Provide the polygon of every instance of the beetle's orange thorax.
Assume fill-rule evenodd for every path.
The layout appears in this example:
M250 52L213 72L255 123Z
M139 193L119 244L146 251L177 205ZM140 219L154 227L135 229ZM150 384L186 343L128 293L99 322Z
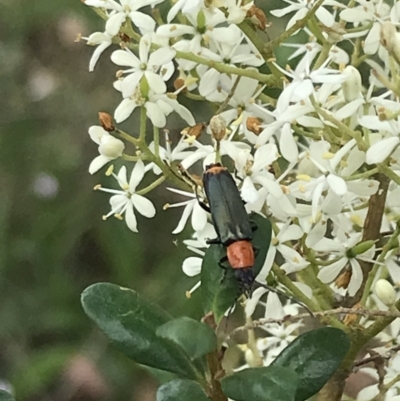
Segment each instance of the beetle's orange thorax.
M230 244L227 248L227 257L230 264L233 269L251 269L254 264L254 251L251 242L247 240L243 240L239 241L236 241Z

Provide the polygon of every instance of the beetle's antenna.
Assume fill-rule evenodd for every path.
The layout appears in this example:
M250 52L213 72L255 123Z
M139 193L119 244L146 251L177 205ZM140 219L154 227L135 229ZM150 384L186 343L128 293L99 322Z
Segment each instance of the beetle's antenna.
M270 286L257 282L258 285L268 290L284 297L299 305L305 309L312 317L314 317L313 312L309 309L307 305L306 305L302 302L298 300L294 297L282 291Z

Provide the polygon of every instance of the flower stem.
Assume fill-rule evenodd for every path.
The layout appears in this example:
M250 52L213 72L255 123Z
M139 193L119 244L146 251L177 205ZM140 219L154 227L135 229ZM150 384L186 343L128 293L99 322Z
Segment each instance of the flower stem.
M165 176L162 176L158 178L158 179L148 186L136 192L136 193L140 195L144 195L151 191L157 187L164 182L166 178Z

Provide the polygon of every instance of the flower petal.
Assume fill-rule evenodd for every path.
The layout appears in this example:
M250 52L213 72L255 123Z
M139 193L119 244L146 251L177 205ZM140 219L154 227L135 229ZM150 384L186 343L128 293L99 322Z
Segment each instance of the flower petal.
M188 219L189 218L194 206L194 203L192 202L187 203L187 204L184 209L181 217L176 228L172 231L172 234L177 234L183 231L183 229L184 229Z
M126 212L125 213L125 217L126 223L129 229L134 232L138 232L137 227L137 223L136 216L135 216L132 203L129 203L127 206Z
M120 123L124 121L131 115L133 111L137 106L136 102L128 98L127 99L123 99L123 100L116 109L114 113L115 122Z
M135 192L137 186L141 181L143 178L145 173L145 169L143 161L139 159L136 163L132 171L129 184L129 189L131 193Z
M366 163L370 165L373 164L377 164L383 162L393 151L400 141L399 137L390 137L379 141L374 144L367 150L366 155Z
M156 210L152 202L143 196L136 194L132 194L131 200L134 206L139 213L144 216L148 218L151 218L155 216L156 212Z
M94 174L95 173L111 160L111 159L105 156L101 155L99 155L92 161L89 167L89 172L90 174Z
M126 18L126 14L123 12L118 12L110 17L107 21L106 23L105 30L108 34L112 36L116 36L118 34L121 27Z

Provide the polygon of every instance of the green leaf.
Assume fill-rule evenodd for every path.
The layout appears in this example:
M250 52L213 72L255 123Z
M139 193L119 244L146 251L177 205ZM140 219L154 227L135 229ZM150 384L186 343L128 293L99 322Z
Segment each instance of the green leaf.
M232 269L223 270L218 264L219 260L224 256L226 256L226 250L224 246L212 244L206 251L203 259L201 271L201 293L204 313L213 312L217 323L219 323L225 313L234 303L239 293L239 284Z
M173 372L185 378L196 378L196 372L188 356L181 348L171 341L157 336L156 331L158 327L170 320L170 316L160 308L144 300L135 291L107 283L98 283L89 287L82 293L81 302L86 313L110 339L115 346L129 357L138 363L159 369Z
M199 384L193 381L189 380L177 379L160 386L157 392L156 399L158 401L210 401Z
M256 276L261 270L264 264L270 245L272 234L272 226L270 220L256 213L252 213L249 218L256 223L258 227L254 232L253 237L252 243L254 247L258 249L258 251L253 268L254 276Z
M221 382L223 392L230 398L237 401L294 401L298 380L297 374L291 369L284 367L262 367L258 368L249 368L226 377Z
M320 390L338 368L350 347L350 342L346 334L340 329L328 327L325 327L307 332L301 335L297 338L287 347L281 352L271 365L275 367L284 366L292 369L297 372L299 379L299 383L295 400L300 401L305 400L309 398Z
M0 401L14 401L14 397L9 393L5 391L1 390L0 391Z
M215 333L209 326L188 317L182 317L168 322L158 328L156 334L162 338L166 338L174 342L183 348L190 357L192 359L197 359L209 353L217 348L217 339Z

